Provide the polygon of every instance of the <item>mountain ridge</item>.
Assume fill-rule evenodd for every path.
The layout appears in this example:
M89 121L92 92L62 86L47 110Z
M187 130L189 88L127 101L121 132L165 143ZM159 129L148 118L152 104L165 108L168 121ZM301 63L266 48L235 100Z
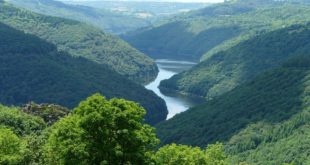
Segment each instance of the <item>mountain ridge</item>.
M18 105L25 104L31 101L39 103L56 103L71 108L75 107L80 101L97 92L105 94L107 98L117 97L126 98L138 102L147 109L146 122L152 124L166 119L167 113L167 109L164 101L151 91L147 90L142 86L131 81L111 70L107 66L98 64L81 57L73 57L68 53L58 51L56 46L45 41L33 35L23 33L4 24L0 23L1 53L0 58L0 75L1 79L0 84L0 102L7 105Z
M101 31L101 30L77 21L37 14L24 9L17 8L12 5L5 2L0 4L0 22L7 24L25 32L35 35L56 45L59 50L67 52L74 56L84 57L100 64L104 64L113 70L130 79L142 84L152 81L156 76L158 72L158 69L154 61L137 50L125 42L116 37Z
M307 53L308 43L309 28L308 29L309 24L304 25L296 25L264 34L258 36L240 43L238 45L227 50L220 51L192 68L190 70L177 75L168 80L162 81L159 88L166 89L202 96L209 100L227 92L233 89L239 85L254 78L258 74L271 68L276 67L285 60L290 57L296 54Z

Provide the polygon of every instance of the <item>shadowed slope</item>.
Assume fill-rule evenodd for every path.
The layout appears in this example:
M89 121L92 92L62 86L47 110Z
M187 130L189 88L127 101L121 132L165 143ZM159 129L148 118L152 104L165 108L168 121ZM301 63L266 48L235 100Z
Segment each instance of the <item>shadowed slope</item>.
M32 101L39 103L55 103L72 108L76 106L82 100L94 93L99 92L103 94L109 98L114 97L119 97L128 99L139 103L147 109L146 122L153 124L166 119L167 111L164 101L158 97L152 92L147 90L143 87L127 79L106 67L106 66L95 63L80 57L73 57L64 52L59 52L55 46L31 35L27 35L3 24L0 25L0 102L8 105L12 104L17 105L23 104Z

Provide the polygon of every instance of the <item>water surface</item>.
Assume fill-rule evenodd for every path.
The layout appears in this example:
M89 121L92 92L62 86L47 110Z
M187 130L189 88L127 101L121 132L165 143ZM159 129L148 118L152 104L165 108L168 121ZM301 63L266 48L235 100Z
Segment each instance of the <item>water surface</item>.
M181 112L185 111L189 108L200 104L204 102L205 100L199 97L185 96L174 92L160 91L158 87L161 81L167 79L171 78L174 75L181 72L189 69L196 64L196 63L185 61L179 61L160 59L162 60L156 60L159 69L159 73L157 77L154 81L144 87L148 89L153 91L166 102L167 107L169 112L167 118L168 119Z

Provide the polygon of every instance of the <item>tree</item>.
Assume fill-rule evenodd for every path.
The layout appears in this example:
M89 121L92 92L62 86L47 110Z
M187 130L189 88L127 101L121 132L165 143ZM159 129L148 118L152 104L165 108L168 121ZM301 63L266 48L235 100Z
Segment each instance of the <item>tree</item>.
M160 148L156 153L154 157L156 164L163 165L169 164L170 165L189 165L202 164L206 164L206 161L204 152L198 147L192 147L184 145L180 145L172 144Z
M7 128L0 126L0 164L8 164L12 165L21 163L24 158L23 156L25 152L25 147L22 142L22 141L13 131L8 128Z
M25 113L20 110L20 108L14 107L7 107L0 104L0 125L2 125L6 127L11 129L14 133L20 136L28 135L32 133L38 133L42 131L42 130L46 128L46 124L43 120L42 118L30 115Z
M206 153L206 159L207 165L225 165L225 161L226 157L224 152L223 149L223 144L219 143L215 143L217 144L212 144L208 145L208 146L205 153Z
M226 163L225 164L226 157L223 150L223 144L219 143L215 143L217 144L212 144L207 147L206 150L202 150L201 148L197 147L192 147L185 145L179 145L173 144L162 147L157 151L154 157L156 164L163 165L169 164L170 165L197 165L195 164L204 165L225 165Z
M145 110L140 106L135 103L121 99L116 99L106 100L103 96L96 94L87 99L86 101L81 102L78 107L74 109L73 113L57 122L52 127L51 134L45 147L47 161L51 164L111 164L115 165L120 164L148 164L151 160L150 155L155 146L159 143L159 140L157 139L153 128L146 124L143 124L143 117L145 114Z

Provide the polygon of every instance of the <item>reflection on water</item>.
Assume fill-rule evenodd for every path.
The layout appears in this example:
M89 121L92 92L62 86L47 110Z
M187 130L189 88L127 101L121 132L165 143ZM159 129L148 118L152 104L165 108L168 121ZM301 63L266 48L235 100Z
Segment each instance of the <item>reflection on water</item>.
M165 92L159 90L158 86L162 80L168 79L174 75L183 71L190 69L195 63L184 61L180 61L166 60L162 59L156 61L157 64L159 69L159 73L157 77L154 81L147 85L145 87L150 90L154 91L157 95L165 100L169 113L167 119L169 119L175 115L181 112L185 111L189 108L202 103L204 102L204 99L203 99L199 97L193 97L181 95L173 92L169 92L165 91Z

